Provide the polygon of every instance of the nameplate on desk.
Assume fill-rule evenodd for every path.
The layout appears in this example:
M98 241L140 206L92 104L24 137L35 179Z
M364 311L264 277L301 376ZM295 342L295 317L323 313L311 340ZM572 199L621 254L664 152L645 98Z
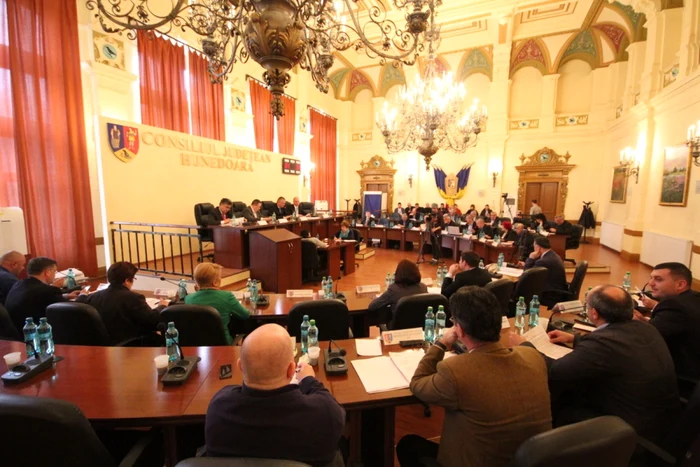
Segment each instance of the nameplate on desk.
M304 289L290 290L287 290L286 294L287 298L312 298L313 296L313 290L308 290Z
M562 313L571 313L582 312L584 308L583 303L579 300L573 300L575 301L560 302L555 305L556 310Z
M342 239L342 242L347 243L354 243L357 241L354 239Z
M288 223L288 220L284 218L280 218L279 220L278 218L278 223Z
M412 328L410 329L395 330L384 332L382 334L382 340L385 345L398 345L401 341L418 340L424 340L423 328Z
M258 226L259 225L263 226L268 224L267 221L261 220L259 220L258 222Z
M299 220L302 221L307 221L308 219L308 217L304 216L299 217Z
M356 289L356 293L360 294L363 293L376 293L380 292L380 286L378 285L366 285L362 286L357 286Z
M460 234L460 230L459 227L455 226L448 226L447 231L450 235L458 235Z
M573 327L573 329L579 330L587 332L591 332L595 331L596 327L595 326L591 326L579 323L575 323Z
M154 290L154 296L159 297L164 297L171 298L175 297L176 293L176 290L172 289L168 289L158 288Z

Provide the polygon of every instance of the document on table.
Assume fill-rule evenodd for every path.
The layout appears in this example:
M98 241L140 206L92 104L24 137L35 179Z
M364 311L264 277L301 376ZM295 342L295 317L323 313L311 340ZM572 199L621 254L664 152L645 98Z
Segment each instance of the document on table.
M551 358L556 360L572 352L572 349L551 343L547 334L541 326L537 326L527 331L523 336L527 341L533 344L538 351Z
M287 298L312 298L313 296L314 291L313 290L303 289L289 289L286 294Z
M152 309L156 309L159 304L159 299L157 298L146 298L146 302L149 306Z
M418 363L424 354L422 350L411 350L404 352L394 353L390 353L390 356L383 356L366 359L358 359L351 362L361 381L367 393L370 394L408 388L410 380L415 372Z
M356 351L359 356L381 356L382 354L381 339L355 339Z
M513 268L507 267L502 267L497 271L501 274L510 276L515 277L520 277L523 273L524 271L520 269Z

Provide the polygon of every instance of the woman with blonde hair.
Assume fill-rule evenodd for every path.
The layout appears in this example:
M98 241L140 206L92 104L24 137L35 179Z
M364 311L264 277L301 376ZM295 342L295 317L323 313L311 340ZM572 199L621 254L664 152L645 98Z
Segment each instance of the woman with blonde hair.
M222 320L227 341L231 345L233 340L228 327L232 316L237 319L246 320L250 315L249 311L244 307L240 303L230 291L220 290L221 280L221 266L213 263L200 263L195 269L194 275L196 292L185 297L185 303L189 305L197 305L210 306L214 308L220 313Z

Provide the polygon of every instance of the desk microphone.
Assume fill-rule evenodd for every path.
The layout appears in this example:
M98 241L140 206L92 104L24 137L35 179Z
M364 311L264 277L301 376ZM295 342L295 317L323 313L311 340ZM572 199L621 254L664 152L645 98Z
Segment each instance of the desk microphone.
M181 298L180 293L180 291L181 287L180 282L176 282L165 278L164 276L160 276L160 280L169 283L178 287L176 296L177 298L173 301L178 302L176 301L180 300L184 301L184 297L187 296L187 291L185 287L184 289L184 294Z
M347 299L344 293L340 292L338 292L338 285L340 281L342 276L339 276L335 284L335 299L342 300L340 301L346 302ZM330 343L329 346L330 348Z
M347 374L348 368L347 366L346 353L345 349L341 348L333 339L329 341L328 349L324 350L324 365L327 376L335 376ZM339 349L336 351L331 351L331 345L334 344Z
M201 359L199 356L185 357L179 342L174 340L175 336L169 333L165 323L161 322L157 325L158 331L162 332L167 342L168 338L173 339L175 345L178 352L179 360L175 362L170 363L166 372L161 379L161 382L165 385L176 385L183 384L189 378Z

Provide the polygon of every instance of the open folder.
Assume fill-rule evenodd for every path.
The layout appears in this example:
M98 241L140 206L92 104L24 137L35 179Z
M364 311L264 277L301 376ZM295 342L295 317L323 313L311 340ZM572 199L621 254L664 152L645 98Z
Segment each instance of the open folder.
M424 353L422 349L416 350L409 350L402 352L390 352L388 356L384 356L366 359L353 360L352 364L360 379L367 393L370 394L395 390L408 388L409 384Z

